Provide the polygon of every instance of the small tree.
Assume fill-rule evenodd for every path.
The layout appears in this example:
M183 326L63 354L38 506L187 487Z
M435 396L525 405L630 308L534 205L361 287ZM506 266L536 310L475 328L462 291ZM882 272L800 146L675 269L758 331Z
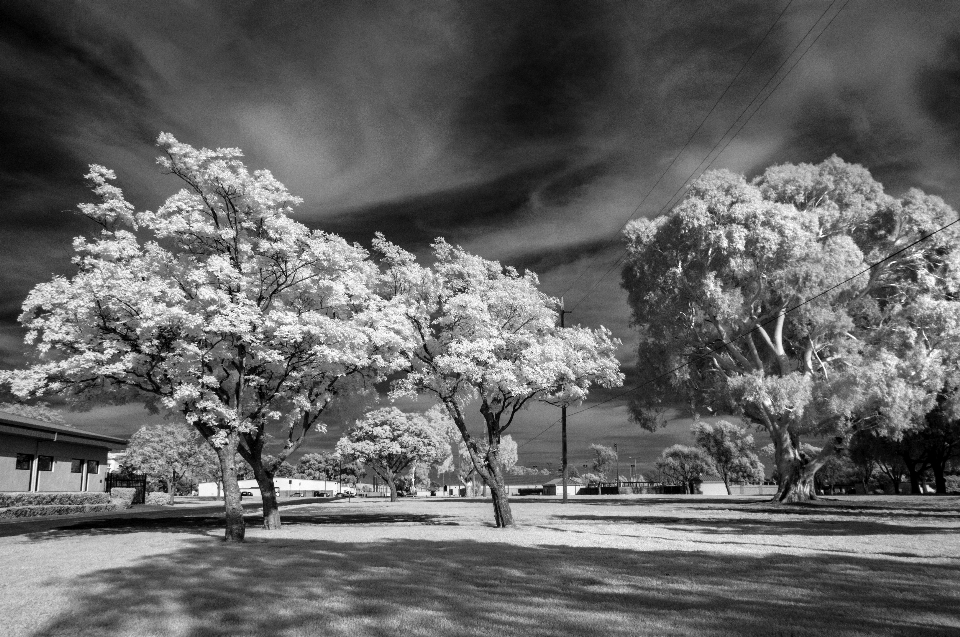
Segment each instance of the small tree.
M205 454L206 442L195 429L185 424L175 424L171 423L141 427L130 439L123 461L125 465L141 473L163 478L166 482L170 505L174 503L175 488L179 478L186 476L195 477L202 475L209 459Z
M392 501L397 501L397 479L403 471L416 462L432 462L443 456L446 451L446 443L443 429L434 426L423 414L407 414L393 407L374 410L358 421L337 444L337 453L344 459L366 463L389 485Z
M599 444L591 444L590 448L594 453L592 464L593 473L599 477L599 481L605 481L610 473L615 471L615 466L619 456L613 448Z
M656 466L663 476L683 485L686 493L692 494L696 492L696 483L702 481L702 476L712 469L712 462L705 452L698 448L677 444L665 449L658 460Z
M728 495L731 495L730 483L755 482L763 481L764 468L754 450L754 440L744 427L740 427L729 422L722 420L714 424L703 422L697 422L692 429L696 444L710 459L713 467L722 479Z

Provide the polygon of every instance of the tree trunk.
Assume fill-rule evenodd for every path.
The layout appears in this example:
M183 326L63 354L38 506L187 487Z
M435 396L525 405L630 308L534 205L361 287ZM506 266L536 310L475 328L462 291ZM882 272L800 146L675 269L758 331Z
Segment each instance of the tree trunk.
M175 470L171 469L168 484L168 505L174 505L175 491L176 474Z
M781 454L777 461L778 473L778 491L774 499L781 503L795 503L816 500L814 479L817 467L815 464L806 462L791 446L786 453Z
M245 526L235 463L234 458L237 451L238 441L238 435L234 431L227 436L227 442L222 446L215 449L220 461L224 487L225 522L226 524L224 540L228 542L243 542L245 534Z
M388 484L390 491L390 502L398 502L398 493L395 480L392 478L390 478L385 480Z
M947 493L945 474L945 466L939 462L935 461L932 464L932 470L934 475L935 487L935 494L940 495L946 495Z
M917 471L910 465L908 465L908 469L910 480L910 493L914 495L922 494L921 485L921 480L922 476L921 472Z
M732 495L732 491L728 480L725 476L723 480L724 485L728 496Z
M500 528L514 527L515 525L509 503L508 492L501 478L498 484L490 485L491 492L494 508L496 526Z
M274 481L274 477L264 468L258 457L252 465L254 476L257 481L262 497L263 527L266 530L279 530L282 526L281 519Z

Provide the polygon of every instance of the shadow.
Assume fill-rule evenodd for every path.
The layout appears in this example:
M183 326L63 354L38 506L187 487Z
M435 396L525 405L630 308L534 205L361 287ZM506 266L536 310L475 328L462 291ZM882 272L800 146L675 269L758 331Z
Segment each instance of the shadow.
M237 546L206 538L189 538L174 552L148 556L132 566L99 570L84 576L93 585L68 589L70 607L35 630L32 635L187 635L195 637L323 635L327 636L364 635L418 637L430 635L543 637L555 635L616 637L630 635L956 635L960 626L955 600L960 596L960 579L954 566L861 556L744 555L694 551L634 551L558 545L519 546L503 542L402 540L370 542L265 538Z
M618 524L657 525L679 530L713 533L768 535L854 536L867 535L920 535L954 533L958 531L958 526L920 526L870 520L841 519L791 520L787 519L755 520L709 517L637 516L567 515L557 514L552 517L558 521L571 521Z

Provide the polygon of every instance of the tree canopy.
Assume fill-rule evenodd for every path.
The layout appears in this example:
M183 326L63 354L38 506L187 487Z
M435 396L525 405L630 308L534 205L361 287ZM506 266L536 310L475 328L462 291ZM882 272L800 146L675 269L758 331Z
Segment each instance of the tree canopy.
M396 481L401 472L418 462L436 462L448 452L446 431L447 427L439 422L435 413L430 415L405 413L393 406L372 411L362 418L338 441L336 449L338 455L346 460L368 464L389 486L391 491L391 501L397 501Z
M764 468L755 451L753 436L744 428L724 420L712 424L704 421L697 422L692 429L696 445L710 458L712 466L722 480L729 496L731 483L760 482L764 477Z
M232 459L237 450L252 467L264 496L265 527L280 525L270 474L263 469L263 451L268 429L282 432L287 443L277 456L283 462L311 429L321 429L324 410L338 395L360 390L404 364L405 326L391 303L378 294L380 272L363 249L329 233L310 229L289 217L300 201L266 170L248 171L239 148L196 149L164 133L158 139L161 169L184 186L155 211L136 211L114 184L114 171L94 164L87 175L100 202L80 205L80 212L101 227L97 237L74 239L76 274L37 285L26 299L20 319L41 358L33 367L0 375L21 398L55 392L76 398L94 395L111 401L146 400L150 406L180 414L216 447L223 463L229 538L242 539L244 527Z
M478 475L491 490L497 527L514 525L503 477L502 438L521 410L536 400L559 405L583 401L593 383L608 387L621 384L623 377L614 354L617 343L605 328L592 329L577 327L562 329L557 326L559 301L539 292L537 276L470 254L439 239L433 245L433 266L419 266L412 255L379 236L374 245L384 260L387 279L394 289L394 299L402 302L413 339L411 369L395 384L394 394L426 393L443 405L460 433ZM477 400L485 431L479 438L468 427L467 406Z
M957 337L958 256L956 227L933 234L958 216L940 198L912 189L899 199L887 194L865 169L833 157L821 163L773 166L752 181L727 171L708 172L693 184L681 204L663 217L634 221L624 230L629 252L622 276L639 334L639 361L655 375L664 375L659 390L694 408L739 415L767 431L773 441L780 483L779 501L811 498L814 472L861 426L896 435L912 427L930 409L943 381L942 357ZM800 449L802 436L823 437L830 441L815 458L803 458ZM939 323L952 329L933 331Z
M196 429L183 423L168 423L141 427L129 440L123 459L123 464L139 472L166 480L170 505L174 502L175 488L178 478L186 476L199 479L205 472L209 463L208 444Z

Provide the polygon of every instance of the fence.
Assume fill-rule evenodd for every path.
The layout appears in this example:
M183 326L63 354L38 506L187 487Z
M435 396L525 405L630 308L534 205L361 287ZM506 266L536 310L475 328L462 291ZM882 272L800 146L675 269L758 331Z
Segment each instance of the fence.
M106 477L105 491L109 493L114 488L133 488L136 490L132 504L145 504L147 475L131 475L123 476L113 473L108 473Z

